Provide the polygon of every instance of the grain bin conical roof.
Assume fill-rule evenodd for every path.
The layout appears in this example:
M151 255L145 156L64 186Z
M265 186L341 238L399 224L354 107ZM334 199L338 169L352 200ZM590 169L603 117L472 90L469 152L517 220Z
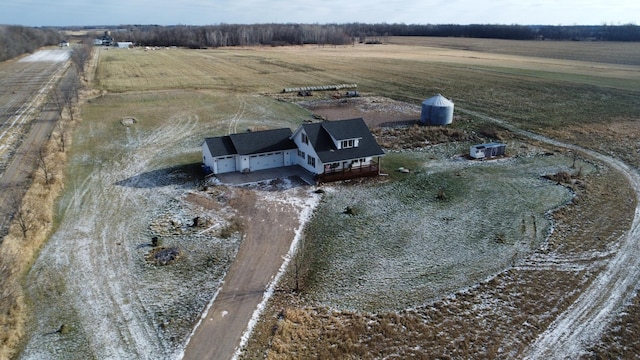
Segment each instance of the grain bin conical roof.
M434 96L423 101L423 105L433 106L440 107L453 107L454 103L446 98L440 94L438 94Z

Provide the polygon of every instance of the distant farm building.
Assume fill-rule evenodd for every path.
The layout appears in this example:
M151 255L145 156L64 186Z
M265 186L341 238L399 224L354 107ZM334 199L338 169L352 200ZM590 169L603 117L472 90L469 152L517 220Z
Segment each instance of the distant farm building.
M123 48L127 49L132 47L133 46L133 42L117 42L117 47L119 48Z
M476 159L492 158L498 156L504 156L506 149L506 144L500 143L485 143L487 144L482 144L471 146L470 151L470 157Z
M105 31L103 36L94 40L94 45L111 46L115 44L112 36L110 31Z
M64 40L62 40L59 45L61 46L59 47L69 47L70 45L68 41Z
M424 125L447 125L452 123L453 117L454 103L443 96L439 94L435 96L425 100L422 103L420 123Z

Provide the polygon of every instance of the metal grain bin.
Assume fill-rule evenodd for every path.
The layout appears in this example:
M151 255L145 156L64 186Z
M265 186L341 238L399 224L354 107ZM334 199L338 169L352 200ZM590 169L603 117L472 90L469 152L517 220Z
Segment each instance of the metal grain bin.
M425 100L422 103L420 122L425 125L447 125L452 123L453 117L454 103L439 94L435 96Z

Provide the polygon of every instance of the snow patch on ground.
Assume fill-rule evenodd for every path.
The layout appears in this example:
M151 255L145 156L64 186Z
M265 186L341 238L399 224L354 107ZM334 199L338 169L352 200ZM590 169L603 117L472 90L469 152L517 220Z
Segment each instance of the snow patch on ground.
M21 59L19 62L64 62L68 60L70 56L70 51L65 49L57 49L55 50L40 50Z

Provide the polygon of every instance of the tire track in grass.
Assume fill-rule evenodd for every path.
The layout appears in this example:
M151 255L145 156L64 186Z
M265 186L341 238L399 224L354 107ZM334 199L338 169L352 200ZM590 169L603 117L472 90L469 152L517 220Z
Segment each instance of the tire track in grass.
M191 114L183 114L171 118L163 125L148 132L134 127L128 128L124 143L113 156L81 159L91 167L89 174L79 180L66 205L63 220L34 267L51 269L64 279L67 291L58 299L77 312L77 322L84 333L85 343L66 349L50 337L34 336L25 347L25 358L64 358L75 356L79 348L97 358L130 359L149 359L175 357L175 350L161 336L153 321L154 317L146 287L139 283L140 279L134 270L139 266L139 248L142 234L146 228L145 214L139 214L137 210L157 206L178 193L174 187L155 187L154 183L132 184L142 186L121 186L123 180L133 179L157 167L167 148L193 134L199 119ZM51 331L48 324L58 321L60 315L54 309L39 316L40 333Z
M229 120L229 125L227 131L227 135L237 133L237 127L239 122L242 118L245 112L246 108L246 100L241 96L236 96L240 99L240 104L237 111L236 112Z
M623 174L627 178L635 192L637 204L632 225L628 232L622 236L612 253L593 257L595 266L605 261L606 266L574 302L552 322L550 326L531 344L524 359L565 358L577 358L588 353L586 349L598 341L609 324L634 295L636 286L640 280L640 243L640 202L638 198L640 191L640 176L636 170L619 160L572 144L568 144L520 129L501 120L459 108L458 111L496 123L516 133L541 142L583 153L604 163ZM562 266L570 266L566 263Z

